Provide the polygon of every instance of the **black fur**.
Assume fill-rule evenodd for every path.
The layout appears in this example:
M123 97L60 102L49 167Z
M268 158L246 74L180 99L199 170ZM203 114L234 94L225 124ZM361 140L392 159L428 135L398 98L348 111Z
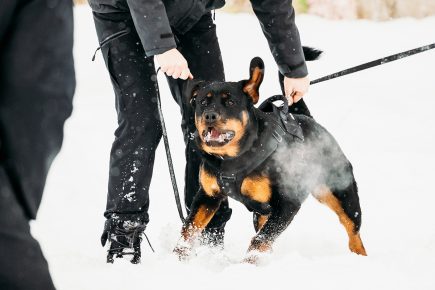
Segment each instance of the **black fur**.
M320 50L314 48L303 46L303 50L306 62L307 61L313 61L319 59L323 52Z
M353 234L358 234L361 223L361 212L355 179L353 173L352 166L331 134L312 118L304 115L293 115L302 129L305 139L301 142L289 137L281 142L277 150L260 165L245 177L266 177L270 182L272 195L267 204L272 209L268 220L252 240L250 249L260 249L260 244L271 244L291 222L293 218L300 208L302 203L310 193L317 195L320 187L329 190L337 200L344 213L340 218L348 218L353 224ZM212 151L216 148L225 148L231 141L224 145L214 143L205 148L204 132L198 132L196 139L199 149L207 152L203 154L203 168L213 176L219 176L219 171L209 166L218 163L220 159L233 160L235 167L243 154L252 150L256 140L268 126L263 119L257 117L257 109L253 103L251 93L244 93L246 87L252 80L253 70L258 69L264 74L264 62L258 57L251 60L250 74L251 80L244 80L237 82L191 82L186 92L186 97L192 99L192 104L197 119L205 118L209 112L213 112L215 120L208 122L206 128L220 128L231 122L243 123L243 135L238 142L238 150L235 156L225 151ZM221 191L212 198L205 198L205 192L202 188L193 203L185 228L190 227L198 208L205 205L211 209L218 208L220 201L228 197ZM244 196L238 200L243 202L249 209L254 211L254 224L257 228L259 214L265 214L255 210ZM312 60L318 58L321 52L317 50L303 47L307 59ZM242 195L240 191L236 194Z

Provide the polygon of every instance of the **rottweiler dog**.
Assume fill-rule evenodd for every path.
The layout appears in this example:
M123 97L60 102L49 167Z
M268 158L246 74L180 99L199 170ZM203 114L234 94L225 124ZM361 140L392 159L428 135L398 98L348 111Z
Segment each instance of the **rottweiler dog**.
M254 226L256 234L252 239L248 249L247 262L255 262L258 252L266 252L270 250L274 241L285 230L299 210L303 201L310 194L334 211L348 234L350 251L360 255L367 255L360 236L361 216L357 185L354 176L352 166L331 134L311 117L300 114L289 114L286 100L282 97L283 105L277 107L271 98L258 108L254 106L259 101L259 90L264 74L264 62L258 57L252 60L250 66L250 79L237 82L208 82L193 80L186 85L185 94L195 115L196 134L194 138L202 159L199 176L200 188L193 201L190 213L182 229L181 237L174 251L181 258L188 257L193 246L194 241L211 220L223 200L231 197L243 203L254 214Z

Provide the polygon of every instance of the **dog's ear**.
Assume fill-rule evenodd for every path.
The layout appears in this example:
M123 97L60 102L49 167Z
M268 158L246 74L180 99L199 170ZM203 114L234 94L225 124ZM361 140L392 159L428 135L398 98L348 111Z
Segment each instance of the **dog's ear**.
M183 95L183 97L185 102L190 104L195 107L195 100L201 85L204 81L195 79L191 80L189 79L184 82Z
M259 98L259 88L263 80L264 74L264 64L263 60L259 57L256 57L251 60L250 67L250 79L244 84L243 88L243 92L247 94L251 97L253 103L255 104L258 102Z

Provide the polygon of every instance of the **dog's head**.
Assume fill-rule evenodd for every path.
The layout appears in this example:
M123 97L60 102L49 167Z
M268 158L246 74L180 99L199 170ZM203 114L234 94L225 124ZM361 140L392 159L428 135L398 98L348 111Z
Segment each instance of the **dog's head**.
M202 150L210 154L230 157L234 157L238 155L240 151L240 142L245 136L251 120L251 107L259 101L259 88L263 79L264 71L264 64L261 58L257 57L251 60L250 69L250 79L237 82L209 82L193 80L187 82L185 93L186 98L193 108L195 115L195 125L198 132L198 142Z

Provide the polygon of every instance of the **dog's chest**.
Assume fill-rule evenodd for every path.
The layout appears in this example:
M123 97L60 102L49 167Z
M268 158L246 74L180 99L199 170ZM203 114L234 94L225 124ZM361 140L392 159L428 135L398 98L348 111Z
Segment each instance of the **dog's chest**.
M230 197L241 202L251 211L257 212L261 214L269 214L271 209L269 204L272 194L271 183L269 177L262 175L253 175L242 178L232 179L217 177L217 184L221 192Z
M249 210L257 212L261 214L269 214L271 209L269 204L272 194L271 181L268 175L262 174L253 174L243 177L239 175L227 176L217 173L213 173L201 166L200 171L200 182L202 189L207 195L212 196L223 195L228 196L243 203Z

